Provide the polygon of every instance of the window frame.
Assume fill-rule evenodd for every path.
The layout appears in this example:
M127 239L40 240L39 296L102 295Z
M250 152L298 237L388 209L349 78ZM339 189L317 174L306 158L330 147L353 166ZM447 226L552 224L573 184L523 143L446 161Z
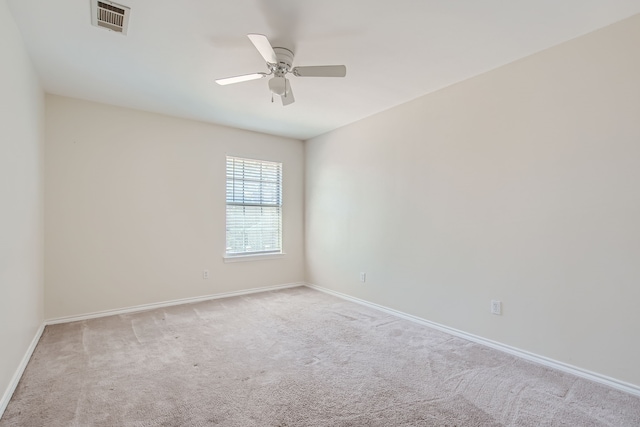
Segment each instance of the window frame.
M286 254L283 249L284 243L283 211L284 207L283 194L283 163L278 161L259 159L226 154L225 159L225 248L223 258L225 263L230 262L262 260L280 258ZM278 208L278 238L279 248L274 250L268 250L240 252L228 252L229 246L228 247L229 206L265 207ZM266 164L277 165L278 171L278 193L277 198L280 204L258 203L243 203L235 201L230 203L229 198L229 180L236 178L229 174L229 159ZM260 179L260 187L262 190L262 184L265 180ZM240 197L244 200L244 194Z

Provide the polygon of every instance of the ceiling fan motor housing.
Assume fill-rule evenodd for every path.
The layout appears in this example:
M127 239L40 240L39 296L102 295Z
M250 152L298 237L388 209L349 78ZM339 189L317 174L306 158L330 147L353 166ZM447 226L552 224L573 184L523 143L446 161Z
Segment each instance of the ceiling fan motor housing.
M294 57L294 53L290 50L285 48L279 47L274 47L273 49L279 62L271 69L276 76L281 77L290 72L292 65Z
M278 64L276 64L271 67L274 77L269 80L269 87L272 92L277 95L284 96L288 92L289 86L288 81L284 76L291 71L294 55L292 51L288 49L280 47L274 47L273 49L278 60Z

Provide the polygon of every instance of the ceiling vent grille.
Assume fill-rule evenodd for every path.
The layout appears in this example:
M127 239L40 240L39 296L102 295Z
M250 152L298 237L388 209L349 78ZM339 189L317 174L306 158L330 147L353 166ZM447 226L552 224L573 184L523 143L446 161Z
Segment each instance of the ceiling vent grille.
M92 25L104 28L112 31L121 33L126 35L127 31L130 11L130 8L109 1L91 0L92 10Z

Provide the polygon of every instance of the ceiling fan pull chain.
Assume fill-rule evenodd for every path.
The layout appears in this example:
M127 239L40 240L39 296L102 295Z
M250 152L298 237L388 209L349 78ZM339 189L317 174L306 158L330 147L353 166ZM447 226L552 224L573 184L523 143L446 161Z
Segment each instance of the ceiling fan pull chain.
M273 94L272 92L271 101L273 104L274 100Z

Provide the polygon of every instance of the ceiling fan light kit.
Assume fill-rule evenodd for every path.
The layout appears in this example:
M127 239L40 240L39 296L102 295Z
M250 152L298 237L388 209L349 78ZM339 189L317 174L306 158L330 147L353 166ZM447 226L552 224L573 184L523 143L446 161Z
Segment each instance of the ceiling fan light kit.
M287 87L287 78L275 76L269 80L269 88L272 92L274 94L282 96L285 95Z
M297 77L346 77L346 69L345 65L314 66L292 67L294 57L294 53L289 49L281 47L273 47L265 35L257 34L249 34L248 37L266 62L269 73L256 73L236 76L215 80L220 85L225 85L264 78L273 75L268 84L269 88L273 94L280 96L284 107L295 102L289 81L286 77L287 74L292 74Z

